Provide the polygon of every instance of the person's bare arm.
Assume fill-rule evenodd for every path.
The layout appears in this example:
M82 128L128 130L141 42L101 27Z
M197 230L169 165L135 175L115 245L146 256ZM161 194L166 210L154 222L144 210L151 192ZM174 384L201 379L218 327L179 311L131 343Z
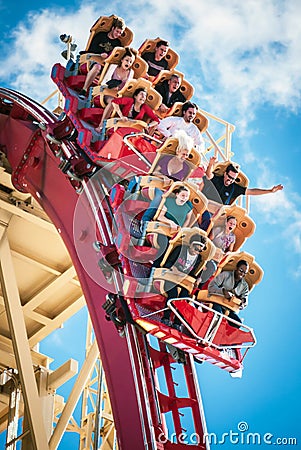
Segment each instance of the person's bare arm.
M178 225L173 221L167 218L165 215L167 211L167 208L164 206L158 216L158 221L168 224L172 229L178 229Z
M194 219L193 214L194 214L193 209L187 214L187 215L186 219L183 225L183 228L189 227L191 225L192 221L193 217Z
M262 195L272 193L274 193L283 189L283 185L282 184L278 184L269 189L251 188L252 189L247 188L245 194L248 195Z
M148 123L147 127L150 128L157 126L158 122L153 120L152 122Z
M163 102L159 107L158 110L159 112L163 113L167 113L169 109Z
M235 243L236 242L232 242L229 246L226 253L233 252L234 247Z
M128 120L127 117L123 116L122 112L119 105L113 102L111 103L114 109L117 114L121 119L122 120Z
M212 179L214 175L213 172L213 168L217 161L216 157L211 157L210 159L205 173L208 180Z

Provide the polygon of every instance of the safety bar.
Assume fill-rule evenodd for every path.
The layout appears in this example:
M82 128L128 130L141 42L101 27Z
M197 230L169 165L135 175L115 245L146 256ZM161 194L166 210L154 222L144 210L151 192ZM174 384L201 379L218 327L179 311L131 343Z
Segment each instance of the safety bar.
M162 145L162 141L156 138L152 137L144 132L139 132L137 133L133 133L124 136L123 140L126 145L140 158L150 167L151 167L152 163L129 141L130 138L135 137L139 137L139 136L147 138L152 140Z
M220 350L224 349L226 347L224 346L217 345L212 342L217 332L222 319L224 318L228 321L250 332L254 341L253 343L249 344L235 344L228 347L235 348L243 348L248 349L255 346L257 342L253 329L219 312L214 310L206 305L188 297L184 298L176 298L168 300L167 305L171 310L179 319L191 334L193 336L199 341L200 341ZM194 331L189 324L178 312L173 303L180 300L185 300L196 305L201 308L206 310L212 312L214 315L204 338L200 338Z

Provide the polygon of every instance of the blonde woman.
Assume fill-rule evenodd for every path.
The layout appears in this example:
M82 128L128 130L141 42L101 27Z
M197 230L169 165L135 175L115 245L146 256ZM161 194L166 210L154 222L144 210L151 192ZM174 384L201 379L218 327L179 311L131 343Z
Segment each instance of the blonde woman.
M191 169L187 161L190 153L194 145L193 139L187 135L185 131L179 129L174 136L178 139L178 144L175 155L163 155L160 159L154 171L154 175L162 176L166 176L174 181L184 181L189 174ZM149 207L145 212L142 218L142 222L146 222L152 220L160 203L163 191L158 188L155 188L154 197L149 206Z
M175 181L182 181L187 178L189 174L191 169L189 165L186 161L188 158L194 145L193 139L183 130L178 130L175 134L174 138L178 139L178 145L176 150L175 155L170 155L166 154L161 157L155 169L154 174L157 175L163 175L168 177Z

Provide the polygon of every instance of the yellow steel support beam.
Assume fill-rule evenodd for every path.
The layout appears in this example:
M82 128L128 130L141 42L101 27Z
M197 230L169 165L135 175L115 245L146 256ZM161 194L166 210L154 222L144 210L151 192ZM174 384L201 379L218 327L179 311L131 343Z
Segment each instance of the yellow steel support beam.
M48 380L47 385L48 389L53 390L55 390L70 379L75 375L78 373L78 362L73 359L71 359L67 361L48 376Z
M41 411L41 404L32 363L29 345L19 293L17 287L14 269L9 244L6 234L5 232L0 243L0 280L2 284L3 296L5 304L9 326L12 338L13 346L22 388L23 396L26 408L30 431L31 431L32 445L35 450L48 450L48 445L43 418Z

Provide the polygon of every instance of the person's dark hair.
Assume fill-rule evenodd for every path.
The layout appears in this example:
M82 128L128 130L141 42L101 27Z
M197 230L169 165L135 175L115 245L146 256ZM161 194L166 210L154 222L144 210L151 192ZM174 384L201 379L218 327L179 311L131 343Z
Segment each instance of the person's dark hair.
M239 172L237 168L231 163L226 167L225 173L227 173L227 175L230 171L233 172L237 173Z
M172 192L174 195L181 193L179 192L185 191L189 192L189 189L188 188L184 186L181 186L177 188Z
M134 99L140 92L145 92L147 95L147 90L145 88L141 87L142 88L138 88L134 91L133 96Z
M237 222L237 218L235 216L231 215L226 217L226 222L227 222L232 219L235 219Z
M159 40L156 44L156 48L158 48L162 45L168 47L169 47L169 42L164 40Z
M125 52L121 58L119 64L119 66L121 66L123 59L129 56L135 58L136 56L135 50L134 52L133 49L129 48L130 47L125 47Z
M123 19L119 17L113 19L111 30L113 28L119 28L123 30L126 28L125 22L124 19Z
M249 265L247 261L245 260L239 260L236 266L236 268L238 268L244 265L248 267L249 267Z
M184 114L189 108L193 108L198 109L196 104L189 101L188 101L184 103L182 107L182 116L184 116Z
M167 81L169 81L175 78L179 80L181 80L181 77L177 74L172 74L169 80Z

